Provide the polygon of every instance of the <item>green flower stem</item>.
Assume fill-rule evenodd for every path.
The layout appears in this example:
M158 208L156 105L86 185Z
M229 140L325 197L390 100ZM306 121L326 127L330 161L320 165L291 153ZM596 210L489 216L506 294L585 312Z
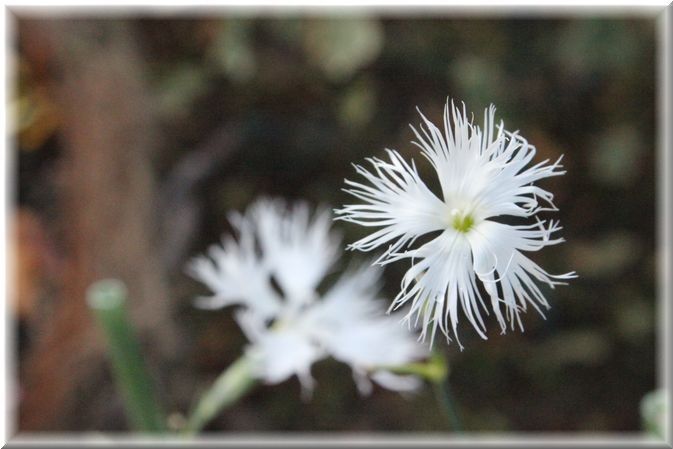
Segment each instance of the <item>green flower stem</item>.
M200 431L210 420L222 411L235 403L244 395L248 392L257 384L257 380L252 376L252 364L249 358L242 356L225 370L215 381L211 387L202 396L188 420L186 426L183 430L186 435L193 435Z
M444 375L435 379L433 383L436 397L449 421L451 427L453 431L459 432L463 431L462 423L458 411L457 405L450 388L449 379L449 372L448 361L443 353L438 350L433 351L432 360L436 361L434 363L444 368Z
M127 316L125 304L127 295L125 286L121 281L109 279L97 282L91 285L87 293L87 301L90 308L94 311L97 321L105 336L114 376L116 383L122 394L128 418L133 428L139 431L148 432L166 432L165 416L155 396L154 385L146 370L138 341Z
M437 397L448 419L452 429L457 432L461 432L464 430L457 409L455 400L451 392L448 379L440 380L434 384L436 397Z
M424 379L433 385L437 399L444 411L450 423L451 427L454 431L463 431L462 425L453 396L451 393L448 381L449 368L447 359L441 351L434 351L430 359L425 362L419 363L412 363L400 366L392 367L379 367L382 369L398 374L405 375L405 374L418 376Z

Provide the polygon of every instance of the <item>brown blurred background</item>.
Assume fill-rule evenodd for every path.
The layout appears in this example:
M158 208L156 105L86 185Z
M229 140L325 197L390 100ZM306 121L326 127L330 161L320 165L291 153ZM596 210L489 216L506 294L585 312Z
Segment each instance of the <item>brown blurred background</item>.
M449 14L408 16L250 16L224 12L186 18L125 15L76 18L18 15L12 47L17 86L13 99L17 205L9 217L15 229L16 276L12 310L17 324L19 429L25 431L127 430L122 405L113 385L102 341L82 296L91 281L104 277L120 277L131 291L131 313L141 335L150 368L168 411L184 412L213 378L239 355L244 341L228 310L209 312L193 309L190 299L204 290L182 273L184 262L227 232L226 211L243 208L262 194L337 206L349 200L342 191L343 177L353 177L351 164L391 147L416 160L426 180L433 172L412 144L408 123L417 123L416 106L438 121L447 95L466 104L478 119L491 101L509 129L517 129L538 148L537 161L562 155L569 174L544 182L555 195L567 243L533 256L549 272L577 271L580 277L569 286L545 292L553 307L544 321L532 312L525 316L526 332L501 335L492 321L488 342L463 328L464 352L450 345L451 383L468 431L637 431L640 427L638 408L641 397L655 387L655 19L648 17L502 17L473 19ZM444 431L449 427L429 388L410 399L378 388L370 398L359 397L347 367L329 360L315 365L316 390L311 402L301 402L297 380L258 389L212 423L207 430L232 431L329 430ZM386 269L386 296L393 298L405 267L397 264ZM364 234L362 228L338 223L349 243Z

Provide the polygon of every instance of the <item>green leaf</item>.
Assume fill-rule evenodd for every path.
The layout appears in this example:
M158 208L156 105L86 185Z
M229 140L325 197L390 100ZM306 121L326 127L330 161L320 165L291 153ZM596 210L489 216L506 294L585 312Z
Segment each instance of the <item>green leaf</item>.
M138 341L128 318L125 307L127 293L124 284L117 280L110 280L99 281L91 285L87 293L87 301L90 307L95 313L97 321L105 336L112 365L114 377L118 387L122 394L128 418L134 429L145 432L162 432L166 431L165 417L155 396L154 385L146 370Z

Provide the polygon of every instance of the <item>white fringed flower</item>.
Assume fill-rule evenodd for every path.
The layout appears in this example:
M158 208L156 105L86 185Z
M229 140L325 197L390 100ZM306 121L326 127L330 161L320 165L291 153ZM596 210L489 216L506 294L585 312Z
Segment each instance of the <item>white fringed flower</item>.
M561 229L558 222L540 221L536 214L542 211L555 211L552 194L533 184L541 179L564 174L559 160L549 165L544 161L529 167L536 149L516 132L505 131L502 124L494 125L495 107L485 110L484 130L469 121L463 104L462 110L447 102L444 113L444 131L440 130L421 114L423 122L419 130L412 128L422 155L428 159L437 173L441 189L441 198L434 194L420 178L414 163L409 164L395 150L386 149L389 160L369 158L373 172L355 164L355 170L367 180L366 184L345 180L351 188L346 191L361 200L362 204L347 205L336 211L340 219L368 227L381 228L352 244L348 248L365 251L388 246L377 262L382 265L407 258L412 262L401 283L401 291L390 307L394 310L411 300L411 307L405 318L408 325L422 323L422 339L431 328L431 345L438 327L449 339L449 324L457 340L459 308L483 339L487 338L481 311L494 313L504 334L508 321L513 330L516 321L523 331L520 314L529 304L542 314L540 307L550 308L535 280L553 287L575 276L574 272L552 276L523 254L563 242L562 238L552 238L552 234ZM502 215L522 219L535 217L535 224L511 225L497 221ZM415 248L413 244L417 238L430 234L427 242ZM485 304L483 296L490 298L490 309Z
M297 374L305 391L311 391L314 382L309 371L313 363L330 356L351 366L359 389L366 394L371 388L370 379L389 389L407 391L416 389L422 383L416 376L395 375L386 369L414 362L427 356L427 350L391 316L386 315L382 301L376 299L381 271L368 266L347 270L321 298L317 289L337 260L340 240L330 229L332 219L328 211L317 212L312 219L306 203L299 203L290 209L282 201L260 200L249 208L245 214L231 214L230 219L239 240L227 236L221 245L213 245L206 256L194 259L188 267L188 273L205 284L214 292L211 297L199 298L198 304L209 309L237 304L243 307L236 314L236 319L249 341L246 353L253 362L255 375L272 385Z

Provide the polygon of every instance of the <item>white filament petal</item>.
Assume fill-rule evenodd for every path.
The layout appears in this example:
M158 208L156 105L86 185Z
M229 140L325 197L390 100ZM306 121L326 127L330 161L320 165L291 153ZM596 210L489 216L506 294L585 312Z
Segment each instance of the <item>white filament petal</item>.
M445 204L431 192L420 179L415 166L407 164L395 150L387 150L390 162L374 158L369 160L374 169L375 174L359 166L355 166L357 172L365 177L374 187L346 180L346 184L353 188L346 191L364 201L365 204L348 205L336 212L341 219L365 226L375 226L384 228L350 245L353 249L368 251L392 241L397 240L388 250L389 253L395 252L411 241L415 235L426 233L441 229L444 224Z

